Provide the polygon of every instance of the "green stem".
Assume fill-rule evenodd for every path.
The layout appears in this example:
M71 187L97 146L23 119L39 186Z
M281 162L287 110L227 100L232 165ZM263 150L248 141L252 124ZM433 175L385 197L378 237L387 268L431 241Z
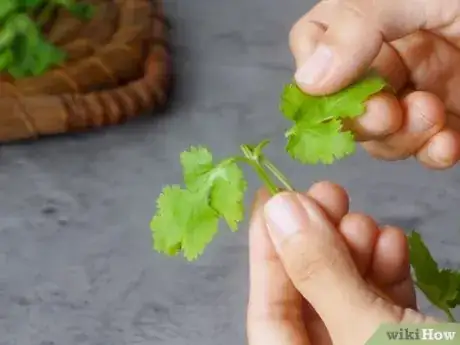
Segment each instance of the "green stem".
M244 161L251 166L262 181L268 189L271 194L275 195L279 192L279 188L277 186L263 168L258 160L256 159L247 145L242 145L240 148L244 155L243 160Z
M444 311L448 318L449 322L454 323L456 323L457 322L455 318L450 310L451 309L445 309Z
M294 191L294 189L289 181L285 175L269 160L263 157L262 162L269 171L278 179L281 184L283 184L288 191Z
M454 316L449 308L444 306L439 306L437 303L433 302L429 296L421 286L417 280L416 275L412 273L412 278L416 287L426 296L429 302L434 306L435 306L446 314L448 321L452 323L456 323L457 322Z
M272 195L276 195L279 191L279 189L270 178L269 176L259 164L254 162L255 161L251 161L250 165L251 165L259 177L264 183L269 190Z

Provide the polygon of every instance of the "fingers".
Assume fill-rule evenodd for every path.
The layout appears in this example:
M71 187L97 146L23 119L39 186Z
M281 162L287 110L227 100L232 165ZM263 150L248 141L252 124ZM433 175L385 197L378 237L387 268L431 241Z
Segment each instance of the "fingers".
M409 0L397 2L382 0L369 1L361 0L337 0L320 2L294 25L289 36L290 48L295 59L296 71L295 77L299 86L309 94L325 94L334 92L350 84L371 67L377 69L398 92L408 82L408 67L412 70L411 77L418 83L422 80L431 80L430 85L424 85L423 89L438 89L439 78L427 75L425 65L416 64L423 52L419 49L411 49L415 54L409 55L404 47L406 40L401 38L416 36L408 34L431 29L436 30L454 19L459 14L456 1L437 2L422 0ZM446 117L440 107L436 110L434 95L425 94L427 102L435 106L423 110L423 107L415 108L417 98L421 103L422 93L407 96L407 104L399 104L396 98L389 94L379 94L368 101L366 115L347 122L345 127L353 131L358 141L365 141L364 148L375 157L388 160L397 160L414 156L425 166L436 169L444 169L452 167L460 158L460 135L451 129L457 128L443 126ZM419 122L423 128L424 122L416 120L423 113L436 118L430 129L413 128ZM444 71L446 67L441 67L434 70ZM440 57L434 56L430 61L435 61Z
M257 193L253 206L253 216L250 223L250 291L247 320L248 324L248 337L250 345L255 344L291 344L308 345L307 335L304 324L300 317L303 312L303 297L295 288L285 270L274 248L267 231L262 208L269 198L268 192L262 190ZM341 218L348 212L348 196L342 187L329 182L321 182L312 186L308 192L309 195L319 201L324 209L329 219L336 223L340 222ZM318 341L318 336L313 333L314 338ZM314 320L308 320L310 324Z
M263 206L269 198L268 192L262 190L257 193L253 208L253 214L250 224L249 238L250 256L250 289L247 316L248 344L253 345L265 344L270 345L289 344L296 345L309 345L308 338L302 318L302 304L303 298L295 288L285 271L269 237L263 215Z
M374 157L387 160L393 160L404 159L416 154L418 150L426 144L428 140L443 129L446 121L443 103L437 97L430 93L426 92L416 91L408 94L401 99L401 105L404 118L404 122L399 130L383 139L367 141L362 144L365 149Z
M322 208L325 212L329 219L333 224L338 224L344 216L348 213L349 207L349 199L348 195L344 189L340 186L331 182L327 181L323 181L314 184L308 191L306 194L315 200Z
M295 286L310 303L325 323L331 334L333 341L343 344L365 343L382 322L397 322L401 316L396 313L396 309L391 307L373 292L362 278L344 241L321 207L312 198L294 193L281 193L269 200L264 208L264 214L269 230L270 236L286 271ZM353 325L348 322L351 314L354 319Z
M351 120L347 119L344 123L345 130L350 130L354 133L356 141L380 140L398 131L401 127L403 123L403 111L399 101L395 96L388 93L380 93L369 100L366 104L366 111L363 115Z
M428 141L415 155L419 162L432 169L445 169L453 167L460 159L460 135L458 131L449 128L445 128L433 136Z
M375 158L387 160L401 160L414 156L424 165L433 169L446 169L455 165L460 160L460 135L457 127L446 124L448 119L452 122L455 116L450 115L447 119L443 103L432 93L417 91L407 93L399 102L391 96L380 95L371 99L368 103L366 114L352 122L346 123L346 128L355 132L357 140L363 141L362 147Z
M369 277L379 286L383 288L388 296L397 304L405 308L416 309L416 297L413 283L411 277L408 245L406 236L402 230L396 227L388 226L382 229L374 250L372 264L372 266L369 271Z
M357 213L349 213L341 220L339 228L340 232L344 237L356 265L361 275L365 276L370 269L372 264L372 259L375 245L379 236L379 231L378 226L372 218L366 215Z
M393 88L397 92L401 91L406 84L408 83L410 75L410 69L406 66L405 61L401 58L399 53L392 44L384 42L379 53L375 59L372 64L372 69L375 69L380 75L385 77L385 79Z
M399 230L394 237L394 228L390 227L381 231L375 221L367 215L356 213L348 213L349 199L345 190L340 186L327 181L323 181L313 185L307 193L325 212L332 224L337 225L341 234L362 277L370 277L373 282L385 288L384 295L405 307L413 307L414 303L408 303L415 300L414 295L401 294L407 292L407 283L412 288L412 281L405 279L410 277L408 257L408 250L404 233ZM372 274L374 273L381 278L374 280ZM386 248L386 251L379 250L375 248ZM385 275L379 275L383 271Z
M398 98L393 93L383 92L370 98L366 103L366 112L357 118L345 121L345 128L352 131L358 141L380 140L398 131L404 123L404 113ZM389 83L398 93L407 82L408 74L407 69L395 50L388 44L384 43L378 55L372 65Z
M381 50L384 40L389 41L402 37L421 28L426 24L425 11L427 6L432 6L429 1L409 0L396 3L391 1L379 0L369 2L364 0L342 0L340 1L322 1L295 25L290 35L291 49L296 61L297 71L295 75L296 81L303 90L312 94L322 94L335 92L351 83L368 69ZM314 28L313 22L326 23L327 30Z
M378 287L385 297L389 299L401 307L406 308L416 309L416 299L414 287L410 272L409 254L406 236L401 229L393 227L385 227L380 229L375 221L370 217L366 215L357 213L348 213L342 220L339 226L340 233L343 235L361 275Z

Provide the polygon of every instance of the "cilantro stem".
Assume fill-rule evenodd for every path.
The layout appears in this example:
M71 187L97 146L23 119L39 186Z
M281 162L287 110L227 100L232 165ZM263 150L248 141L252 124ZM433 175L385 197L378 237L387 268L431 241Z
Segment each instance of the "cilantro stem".
M456 323L457 322L455 318L450 310L451 309L446 309L442 310L444 311L448 318L448 321L452 323Z
M277 186L263 168L260 163L259 158L255 156L252 150L246 145L241 145L240 148L244 155L243 160L253 168L256 173L268 189L271 194L275 195L279 192L279 188Z
M279 191L279 189L273 182L268 175L260 165L261 164L255 163L253 160L250 164L269 190L272 195L276 195Z
M263 158L262 161L265 166L279 181L279 182L283 184L288 191L294 191L294 189L291 184L287 178L271 161L266 158Z

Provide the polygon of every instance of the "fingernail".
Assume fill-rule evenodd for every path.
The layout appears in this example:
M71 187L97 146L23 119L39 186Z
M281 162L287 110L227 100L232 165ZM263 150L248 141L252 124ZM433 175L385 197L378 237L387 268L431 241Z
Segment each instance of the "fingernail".
M433 142L429 144L427 152L429 158L433 161L444 165L448 165L452 164L452 156L448 154L452 151L446 149L436 141L433 141Z
M316 83L322 79L330 67L332 63L333 54L331 49L324 45L319 45L314 52L308 59L305 64L298 69L295 75L295 79L299 84L303 84L310 85Z
M306 215L296 195L291 193L280 193L267 202L264 208L265 219L271 236L275 246L282 242L287 237L300 231L305 224L306 219Z

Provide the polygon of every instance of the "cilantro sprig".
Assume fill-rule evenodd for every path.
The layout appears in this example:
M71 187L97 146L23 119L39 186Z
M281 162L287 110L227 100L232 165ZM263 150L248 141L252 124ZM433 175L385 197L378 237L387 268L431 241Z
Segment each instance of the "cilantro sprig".
M182 251L186 259L191 260L198 258L217 233L219 220L224 218L231 230L236 231L238 225L243 219L243 202L247 184L239 164L247 164L252 168L271 193L276 194L280 189L295 190L281 171L266 156L262 150L271 142L263 139L258 145L240 145L241 154L230 157L214 164L212 154L209 149L201 146L191 148L180 155L185 187L174 185L165 187L157 201L157 212L150 223L154 241L154 249L168 255L176 255ZM282 95L280 108L285 117L294 124L286 132L287 143L286 150L292 158L301 162L313 164L320 162L327 164L351 154L354 150L354 138L351 132L342 130L342 119L358 116L365 111L364 103L369 97L386 88L385 80L375 74L369 74L355 84L331 96L315 97L305 94L294 84L287 84Z
M180 253L188 260L192 261L197 259L217 234L220 220L224 221L232 231L236 231L244 215L243 199L247 188L247 183L240 166L245 163L254 171L273 196L282 189L294 191L294 188L287 178L265 154L263 149L271 142L266 139L255 145L244 144L240 146L241 153L227 158L219 162L215 162L210 150L202 146L192 146L181 154L180 161L183 172L184 186L174 185L164 187L157 201L157 210L150 223L153 239L153 246L156 251L174 257ZM389 87L383 78L371 72L360 80L346 88L332 95L317 97L305 94L293 83L286 85L281 96L280 112L293 124L285 132L286 144L285 149L291 158L303 164L331 164L352 154L355 150L354 134L344 129L343 121L348 118L354 118L364 113L366 109L365 102L372 96ZM451 310L460 304L460 272L444 269L439 269L420 236L414 231L408 238L415 283L433 304L445 312L450 321L455 321Z
M293 158L303 163L315 164L320 163L330 164L353 153L355 149L355 142L351 131L342 131L342 119L349 118L354 118L364 113L365 109L364 102L371 96L383 90L386 84L382 78L375 74L369 74L366 78L333 95L317 97L304 94L295 84L290 84L285 87L280 108L285 117L294 122L293 126L285 133L288 140L286 150Z
M63 8L82 20L90 19L94 11L94 7L79 0L0 0L0 72L6 72L17 79L23 77L40 75L54 66L61 64L66 58L66 54L62 50L48 42L43 34L42 29L43 25L48 21L53 11L59 8Z
M414 282L432 304L444 312L448 316L449 321L454 322L456 321L451 311L453 309L460 305L460 272L449 269L443 269L439 268L431 253L423 241L419 233L412 231L408 236L409 247L410 251L410 260L414 274Z

